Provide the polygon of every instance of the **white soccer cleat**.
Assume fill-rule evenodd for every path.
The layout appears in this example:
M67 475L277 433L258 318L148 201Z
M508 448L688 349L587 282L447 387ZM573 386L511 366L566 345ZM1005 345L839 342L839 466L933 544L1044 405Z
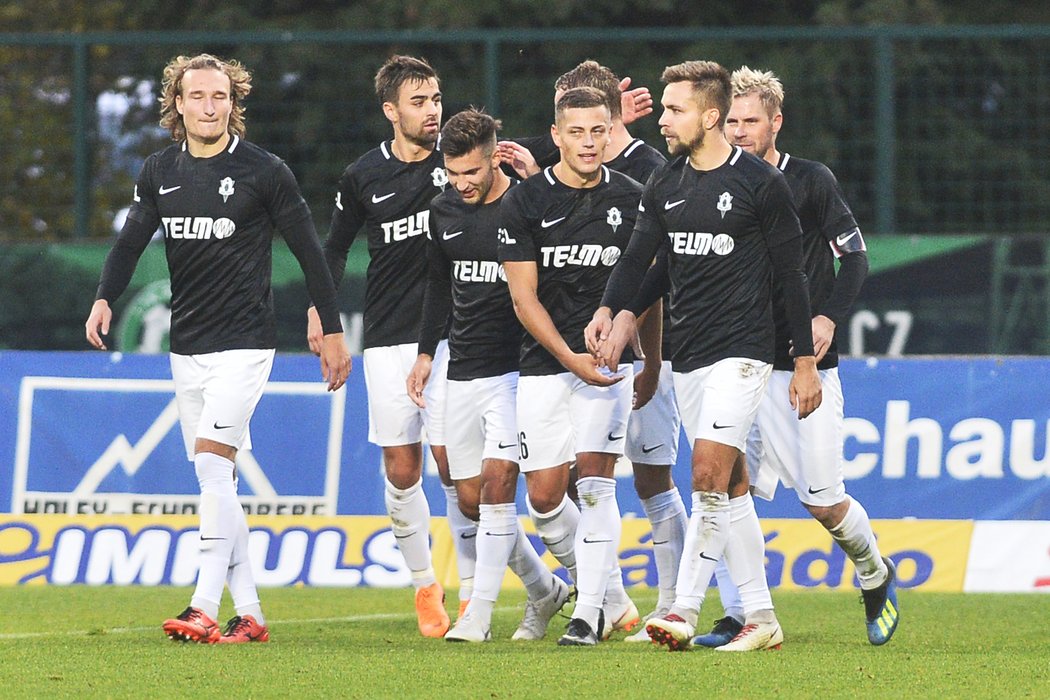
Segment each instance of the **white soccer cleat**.
M512 640L523 641L531 641L540 640L544 638L551 619L561 610L569 599L570 589L560 578L553 577L553 586L551 591L547 596L535 601L530 599L526 601L525 614L519 626L512 636Z
M469 610L460 617L452 628L444 636L444 640L452 642L466 642L481 643L491 640L490 624L482 621L478 615L474 615Z
M601 636L602 641L608 640L613 633L617 631L631 631L640 624L641 620L636 606L629 598L626 605L616 609L612 609L607 607L603 608L604 614L604 624Z
M715 648L715 651L734 652L766 650L779 650L784 640L782 629L777 620L768 621L745 624L739 633L728 644Z
M695 627L676 613L670 613L662 617L654 617L647 622L645 628L652 642L667 647L669 651L686 651L692 647L692 639L695 633Z

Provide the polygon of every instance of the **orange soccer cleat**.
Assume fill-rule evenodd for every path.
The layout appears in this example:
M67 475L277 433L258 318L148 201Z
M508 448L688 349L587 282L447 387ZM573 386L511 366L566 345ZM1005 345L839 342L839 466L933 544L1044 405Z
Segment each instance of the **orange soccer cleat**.
M216 643L234 643L265 642L269 640L268 626L260 625L252 615L236 616L229 620L223 633Z
M198 608L188 607L175 618L166 620L162 626L168 637L174 641L208 643L217 643L221 635L218 623Z
M436 582L416 590L415 603L419 629L423 637L442 638L450 627L450 619L444 607L445 595L440 583Z

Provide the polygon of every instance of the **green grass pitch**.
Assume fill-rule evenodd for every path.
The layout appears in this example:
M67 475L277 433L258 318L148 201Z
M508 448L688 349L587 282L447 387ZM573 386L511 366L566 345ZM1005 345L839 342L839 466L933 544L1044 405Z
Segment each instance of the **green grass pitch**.
M271 631L271 642L230 647L172 643L159 630L162 620L181 611L190 595L188 588L4 587L0 591L0 691L4 697L149 697L542 698L674 698L678 697L791 698L849 698L1050 697L1050 646L1045 635L1050 617L1050 596L901 593L902 624L891 643L878 649L867 644L858 594L822 592L773 592L786 637L782 651L739 654L716 653L708 650L672 654L649 644L623 644L621 634L595 648L560 648L554 644L566 621L556 617L545 641L528 643L509 641L521 613L522 593L504 592L494 617L494 641L480 646L420 638L415 626L411 591L404 589L265 589L261 592ZM701 613L703 628L722 613L715 596ZM655 591L633 593L643 613L653 605ZM454 612L455 596L450 590L447 607ZM233 614L225 600L222 620Z

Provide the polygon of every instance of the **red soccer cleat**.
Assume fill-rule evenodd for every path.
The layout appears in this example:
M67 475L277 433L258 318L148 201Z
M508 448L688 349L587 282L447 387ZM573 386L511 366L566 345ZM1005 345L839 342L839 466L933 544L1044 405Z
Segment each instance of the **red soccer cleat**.
M221 634L218 623L199 609L192 607L187 607L182 613L175 618L166 620L162 626L168 637L174 641L208 643L215 643L219 641Z
M222 635L216 643L234 643L265 642L269 640L268 627L259 624L252 615L232 617L228 622Z

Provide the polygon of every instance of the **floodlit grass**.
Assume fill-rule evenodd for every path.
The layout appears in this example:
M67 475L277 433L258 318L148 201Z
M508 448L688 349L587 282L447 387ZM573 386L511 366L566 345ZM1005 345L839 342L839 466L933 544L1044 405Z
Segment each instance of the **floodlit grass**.
M0 692L4 697L174 697L543 698L799 697L803 698L1050 697L1050 646L1043 635L1050 616L1050 596L901 593L902 623L895 638L883 648L870 647L864 634L863 611L856 594L820 592L773 593L787 638L781 652L726 654L707 650L673 654L647 644L624 644L618 636L596 648L558 648L555 643L566 622L557 617L546 640L534 644L509 641L521 613L522 593L504 593L494 618L494 641L483 645L457 644L421 638L416 629L409 589L263 589L262 595L271 630L271 643L233 646L183 645L165 639L159 623L183 610L191 591L179 588L98 587L4 587L0 592ZM722 614L715 597L702 612L703 627ZM647 591L634 594L641 611L651 608L656 593ZM454 592L449 593L448 608L455 610ZM232 615L225 601L222 620Z

